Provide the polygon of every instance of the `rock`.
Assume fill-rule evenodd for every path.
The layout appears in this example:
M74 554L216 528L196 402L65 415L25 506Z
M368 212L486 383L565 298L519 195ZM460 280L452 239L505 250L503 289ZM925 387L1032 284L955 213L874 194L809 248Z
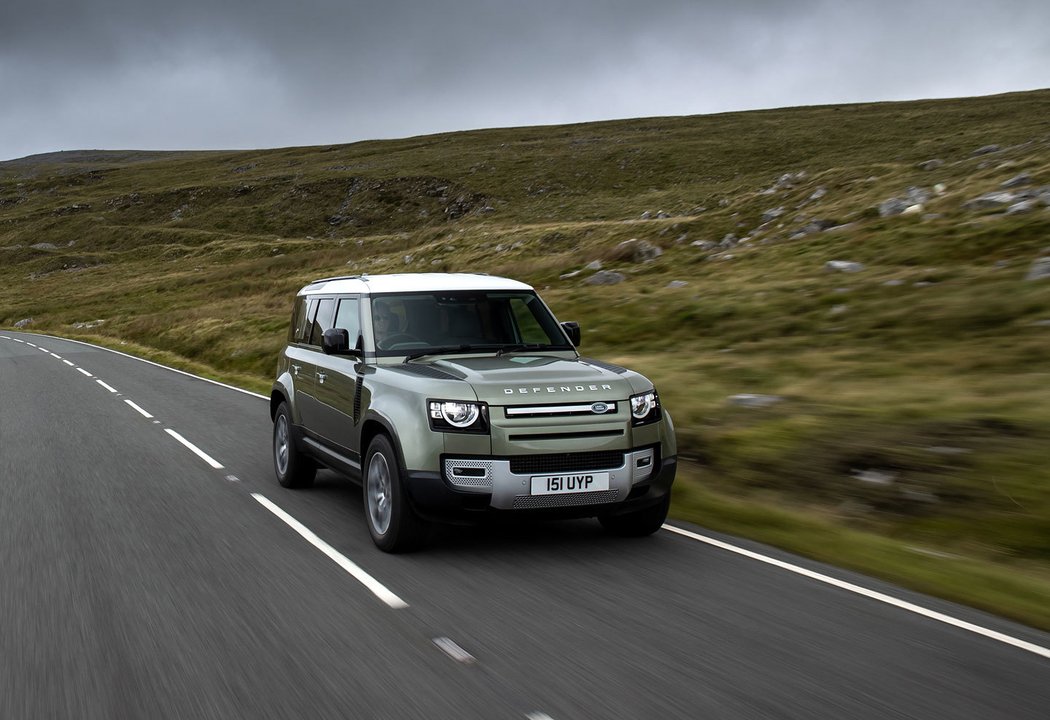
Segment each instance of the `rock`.
M594 260L584 266L585 270L593 271L597 271L602 269L602 264L600 260Z
M681 244L685 242L688 238L688 234L687 233L683 233L675 239L675 244Z
M689 285L686 281L674 280L668 283L667 288L683 288Z
M25 318L14 323L14 327L19 328L23 328L33 323L33 318Z
M612 250L612 256L619 259L629 259L635 262L648 262L654 260L663 253L662 249L645 240L631 239L620 243Z
M727 402L733 405L750 408L764 408L772 406L783 401L782 397L773 395L751 394L736 394L728 397Z
M840 315L846 313L848 310L848 305L844 304L838 304L829 309L829 315Z
M1007 215L1022 214L1034 211L1037 207L1037 201L1033 199L1027 199L1009 206L1006 212Z
M878 207L879 217L888 217L898 215L904 212L911 204L898 198L889 198L881 203Z
M1050 279L1050 257L1043 257L1034 261L1026 276L1026 280L1043 280Z
M697 240L690 243L691 246L701 248L699 249L707 251L717 247L717 243L711 241L705 240Z
M827 261L825 265L825 270L831 272L842 272L853 273L862 271L866 268L863 264L855 262L838 260Z
M819 186L808 198L809 201L814 201L818 200L822 198L827 194L827 189L823 186Z
M656 219L668 219L672 217L669 213L663 211L659 211L656 215Z
M936 169L944 165L944 161L940 159L932 159L919 163L918 166L921 170L927 171L931 171Z
M57 246L51 243L45 242L37 243L30 246L32 249L41 250L53 250L57 249Z
M859 481L871 484L884 485L891 485L897 478L897 473L884 472L876 470L868 469L866 470L853 470L852 477Z
M722 241L719 242L718 246L724 248L729 248L734 247L737 243L737 238L733 233L729 233L723 237Z
M913 282L913 287L919 288L923 288L932 286L936 284L936 283L929 281L919 281L914 283Z
M972 156L978 156L1000 152L1001 148L998 144L991 144L989 145L983 146L973 151Z
M410 264L413 260L413 256L411 255L406 255L402 258L405 265Z
M972 199L964 203L962 207L967 210L1001 209L1015 203L1018 198L1012 192L991 192Z
M611 285L620 283L626 279L624 275L616 272L601 270L588 278L585 282L592 285Z
M902 211L900 215L914 215L922 213L925 207L921 204L914 204L909 206Z
M765 224L783 215L785 210L782 206L765 211L761 217L761 223Z
M495 208L489 205L485 205L477 212L484 214L495 212Z
M641 214L640 219L643 220L648 220L652 218L652 213L648 211L645 211Z
M823 232L837 226L834 221L823 219L814 219L804 226L801 231L808 234L812 233Z
M891 287L895 287L900 286L904 284L904 280L897 278L893 278L895 279L890 279L882 283L883 286Z
M906 190L906 200L911 204L924 204L928 202L931 196L930 192L923 188L912 186Z
M933 186L933 190L935 194L939 196L944 194L947 190L947 186L943 183L938 183Z
M1030 175L1026 173L1022 173L1001 183L1000 187L1004 189L1008 189L1030 184L1032 179Z
M71 327L75 329L89 329L97 327L103 325L105 322L105 320L100 319L95 321L81 322L73 323Z
M581 270L573 271L559 275L559 279L569 279L580 275L582 271Z
M1050 319L1046 319L1042 320L1036 321L1032 323L1033 326L1050 328Z

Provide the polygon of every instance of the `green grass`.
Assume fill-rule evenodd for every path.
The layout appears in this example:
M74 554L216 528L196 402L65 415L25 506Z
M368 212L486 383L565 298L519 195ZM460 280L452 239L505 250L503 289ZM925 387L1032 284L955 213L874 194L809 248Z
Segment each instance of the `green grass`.
M560 318L583 321L584 353L635 367L653 378L676 422L681 455L701 473L682 482L673 511L679 517L766 541L1050 628L1050 619L1038 607L1050 569L1050 326L1050 281L1024 281L1030 263L1050 248L1050 209L1015 215L962 209L964 202L1023 172L1035 187L1050 185L1050 90L983 98L789 109L682 118L657 118L555 127L488 130L339 146L211 153L65 153L0 165L0 327L31 317L31 330L81 336L265 393L297 288L319 276L363 272L480 271L517 277L538 287ZM876 206L914 186L931 191L923 213L880 219ZM562 280L594 259L629 278L613 288L587 285L588 272ZM614 249L632 237L660 246L664 254L652 263L635 264ZM784 398L769 408L747 409L726 401L735 393L767 393ZM721 241L728 233L750 240L730 249L701 250L693 241ZM863 273L828 273L829 259L864 263ZM814 219L848 226L796 237ZM886 485L864 481L866 470L892 477ZM762 214L783 207L781 217L760 227ZM973 149L995 143L1003 150L975 157ZM952 557L952 562L911 551L916 546ZM934 172L917 168L932 157L945 162ZM805 173L769 194L783 174ZM671 214L670 218L641 220L642 212ZM73 325L97 320L103 324L80 331Z

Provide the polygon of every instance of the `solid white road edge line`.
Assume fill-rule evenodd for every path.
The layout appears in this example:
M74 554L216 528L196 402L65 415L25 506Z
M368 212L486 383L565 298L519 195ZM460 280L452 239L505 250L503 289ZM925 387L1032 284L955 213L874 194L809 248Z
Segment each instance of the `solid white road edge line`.
M78 367L77 370L81 373L88 377L93 377L91 373L84 369Z
M189 377L265 400L269 400L270 397L218 381L203 377L192 373L167 366L157 362L148 360L126 353L101 346L73 339L56 336L39 335L44 337L78 344L112 353L141 362L158 367ZM15 339L18 343L22 341Z
M101 386L107 390L112 393L117 393L117 390L100 379L96 378L96 382Z
M288 525L306 540L323 553L356 579L381 600L394 609L406 609L409 605L356 564L337 551L305 526L261 494L251 493L253 498Z
M663 529L706 544L804 576L811 579L944 623L1012 646L1046 658L1050 659L1050 649L931 610L915 604L795 565L680 528L665 524Z
M152 419L154 416L149 413L144 409L129 399L124 398L124 402L147 419Z
M223 466L207 454L187 440L177 432L171 429L164 429L168 434L215 469L222 469Z

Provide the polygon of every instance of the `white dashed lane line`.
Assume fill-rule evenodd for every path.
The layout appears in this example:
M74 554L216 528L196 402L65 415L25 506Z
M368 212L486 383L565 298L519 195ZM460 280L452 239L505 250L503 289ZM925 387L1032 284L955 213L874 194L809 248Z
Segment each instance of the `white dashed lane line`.
M77 367L77 371L88 377L93 377L93 375L85 369Z
M75 367L74 363L66 359L63 359L62 362L71 367Z
M131 400L125 398L124 401L127 404L133 409L147 419L152 419L154 416L141 407Z
M60 360L64 359L62 357L52 352L53 353L49 353L55 358Z
M96 378L96 382L111 393L117 393L117 390L100 379Z
M344 556L324 541L309 529L265 497L257 493L252 493L253 498L288 525L301 536L327 556L356 579L381 600L393 609L402 609L407 608L408 604L360 567Z
M222 469L223 466L206 453L172 429L169 428L164 431L215 469Z
M38 346L31 342L29 342L24 343L28 345L28 346L36 348Z
M447 637L433 638L432 643L455 661L464 664L472 664L477 661L473 656L454 641Z

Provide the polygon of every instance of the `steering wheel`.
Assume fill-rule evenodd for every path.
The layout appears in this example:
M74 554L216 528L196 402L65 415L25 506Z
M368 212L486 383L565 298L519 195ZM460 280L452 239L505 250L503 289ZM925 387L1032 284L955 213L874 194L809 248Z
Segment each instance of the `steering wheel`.
M405 343L420 343L421 341L416 337L407 333L399 332L384 338L381 342L377 342L377 348L385 350L394 349L393 346Z

